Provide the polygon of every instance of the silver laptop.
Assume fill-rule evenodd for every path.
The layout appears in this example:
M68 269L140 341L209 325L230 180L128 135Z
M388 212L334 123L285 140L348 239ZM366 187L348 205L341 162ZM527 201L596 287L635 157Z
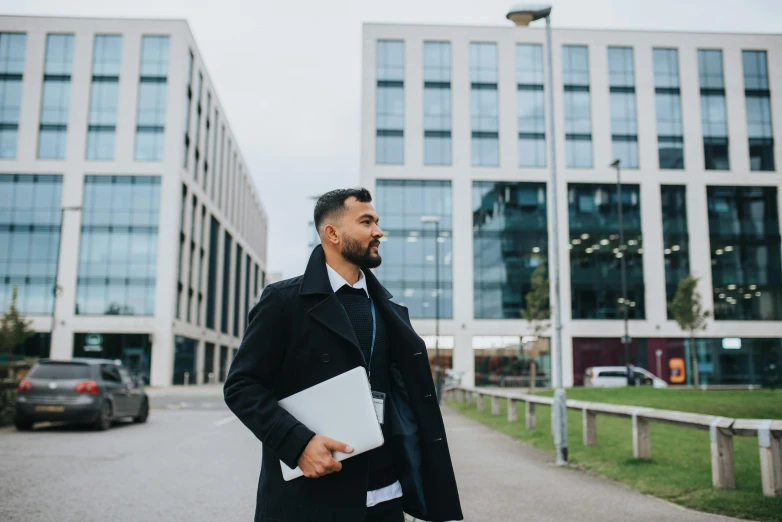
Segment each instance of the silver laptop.
M364 367L357 367L347 372L297 393L279 401L279 405L315 433L354 447L354 453L348 454L334 451L334 459L340 461L382 446L384 441L380 425L373 404L370 385ZM289 481L304 475L299 467L292 469L280 461L284 481Z

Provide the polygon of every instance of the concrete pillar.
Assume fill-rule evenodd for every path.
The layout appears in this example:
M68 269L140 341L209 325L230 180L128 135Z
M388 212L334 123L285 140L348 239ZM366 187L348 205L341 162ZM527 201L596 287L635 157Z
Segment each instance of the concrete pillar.
M479 393L477 395L477 411L480 412L484 412L485 410L485 399L483 395Z
M500 397L495 396L491 396L491 411L492 415L499 415L500 413Z
M597 444L597 439L596 414L586 408L582 410L583 436L583 442L585 446L592 446Z
M635 411L632 416L633 450L633 454L635 459L649 460L651 457L651 449L649 429L649 421L639 417Z
M735 480L733 450L733 437L731 432L727 430L722 430L716 427L717 420L710 428L710 439L712 471L712 481L714 489L735 489Z
M513 399L508 399L507 404L507 420L512 423L517 422L518 418L518 401Z

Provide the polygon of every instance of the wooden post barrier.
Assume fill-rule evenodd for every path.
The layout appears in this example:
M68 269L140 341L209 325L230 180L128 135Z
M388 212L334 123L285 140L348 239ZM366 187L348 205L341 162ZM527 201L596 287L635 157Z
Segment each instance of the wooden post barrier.
M512 398L508 398L507 403L507 418L508 422L513 423L517 422L518 418L518 401Z
M597 433L596 420L597 416L595 412L589 410L585 407L582 411L583 444L586 446L592 446L597 444Z
M500 413L500 397L495 395L494 394L491 398L491 411L492 415L499 415Z
M733 437L732 432L718 427L722 418L718 417L710 424L710 438L712 470L712 484L715 489L726 489L731 490L735 489L735 480L733 450Z
M481 393L477 393L477 411L480 412L484 412L485 410L485 399L483 395Z
M525 401L526 430L532 430L536 428L536 406L534 402L529 401Z
M647 460L651 459L651 445L648 420L638 416L639 410L635 410L632 414L633 451L634 458L638 459Z
M758 429L758 436L763 494L769 497L782 496L782 456L780 453L780 440L776 437L772 431L772 426L777 423L782 430L782 421L763 420Z

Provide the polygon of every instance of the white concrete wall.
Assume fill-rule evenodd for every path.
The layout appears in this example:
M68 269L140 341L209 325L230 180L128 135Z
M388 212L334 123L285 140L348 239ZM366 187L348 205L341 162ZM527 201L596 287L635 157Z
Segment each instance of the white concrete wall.
M188 189L185 229L185 254L189 254L192 194L207 208L207 228L211 213L261 268L266 271L266 244L268 220L258 192L248 172L212 83L187 23L182 20L127 20L0 16L0 32L22 32L27 34L17 154L15 159L0 160L0 173L29 174L58 174L63 176L62 206L79 206L83 204L83 185L85 175L111 175L160 176L161 192L154 316L80 316L75 314L81 219L80 211L66 211L62 229L58 281L62 289L56 301L56 324L50 357L72 358L74 332L124 333L149 333L152 339L151 381L154 386L170 384L173 369L174 335L183 335L200 340L198 360L202 365L204 340L234 346L238 345L243 331L230 337L205 329L207 266L203 269L201 285L205 297L199 327L196 323L194 308L191 324L175 318L178 249L179 245L181 186L184 182ZM165 157L161 162L134 161L134 155L141 42L143 35L170 35L170 46L165 131ZM85 156L94 38L96 34L122 34L123 40L116 132L115 158L111 161L86 161ZM75 34L67 138L67 152L64 160L40 160L36 158L46 36L49 32ZM206 143L206 92L212 94L210 143L224 124L238 158L241 189L232 191L236 198L219 207L203 184L203 157L208 153L210 178L222 170L221 183L228 182L226 170L213 156L213 145ZM187 59L188 49L195 55L194 79L200 70L204 76L200 141L201 161L197 181L193 180L194 147L191 143L188 171L182 165L185 124ZM50 315L30 316L36 331L50 331L52 319ZM184 320L190 259L184 254L181 274L184 286L182 316ZM190 140L195 139L197 92L193 92ZM195 228L196 254L194 261L198 262L200 243L200 222ZM209 260L209 230L204 233L205 263ZM232 274L231 285L237 287L241 281ZM218 271L218 289L222 283L222 272ZM215 110L219 111L219 121L214 118ZM197 308L197 293L192 304ZM200 207L195 217L200 221Z
M615 171L609 167L612 158L607 53L608 46L632 46L635 66L640 169L622 171L622 182L640 184L644 252L646 319L629 322L632 337L681 337L677 323L667 320L660 200L660 184L686 184L692 272L702 278L699 288L707 308L712 308L711 268L706 198L706 185L753 185L778 187L779 206L782 210L782 184L778 173L750 172L741 49L767 50L770 79L777 169L782 161L782 35L759 35L578 30L554 29L553 34L553 69L558 183L560 274L563 317L564 384L572 385L572 339L576 337L620 337L623 330L622 320L570 320L569 232L567 218L567 184L572 182L615 183ZM472 337L480 335L523 335L530 332L524 320L473 320L473 271L471 197L473 180L548 182L550 169L519 168L517 153L515 43L546 43L543 28L400 25L364 24L363 41L361 183L374 191L377 179L428 179L451 180L453 193L453 319L441 321L441 334L455 336L454 364L471 382L474 372ZM405 165L375 165L376 43L380 39L405 40ZM422 50L424 41L450 41L452 56L452 166L423 166ZM499 59L500 167L471 167L469 47L470 42L497 42ZM593 161L592 169L566 169L562 76L562 46L568 44L589 46ZM706 171L704 167L697 58L699 48L723 48L730 141L730 172ZM686 170L659 170L652 58L653 47L678 47L680 72ZM703 335L710 337L779 337L782 333L781 321L711 321ZM414 326L421 335L434 334L434 320L413 320Z

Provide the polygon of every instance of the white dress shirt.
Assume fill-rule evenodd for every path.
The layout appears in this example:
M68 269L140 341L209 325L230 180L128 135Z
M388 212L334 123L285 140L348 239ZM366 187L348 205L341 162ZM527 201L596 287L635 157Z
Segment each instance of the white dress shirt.
M397 498L402 497L402 491L400 482L396 481L395 483L380 489L367 492L367 507L372 507L380 503ZM342 287L346 285L352 288L364 290L369 298L369 295L366 279L362 270L359 270L359 279L356 284L350 285L343 277L327 264L326 266L330 283L334 293Z

